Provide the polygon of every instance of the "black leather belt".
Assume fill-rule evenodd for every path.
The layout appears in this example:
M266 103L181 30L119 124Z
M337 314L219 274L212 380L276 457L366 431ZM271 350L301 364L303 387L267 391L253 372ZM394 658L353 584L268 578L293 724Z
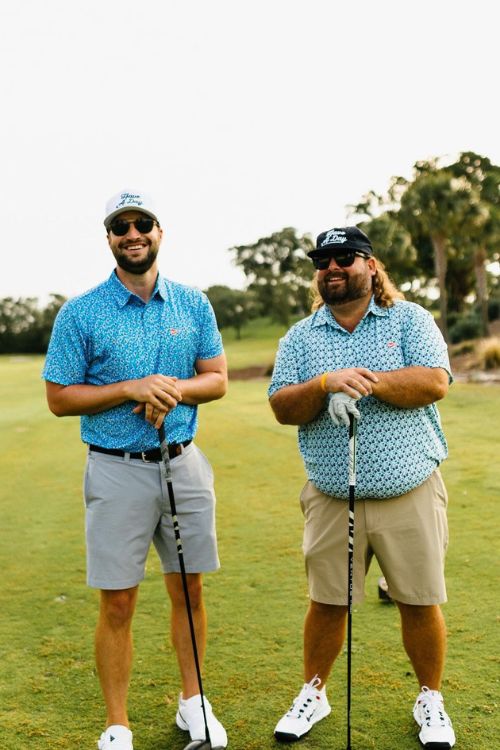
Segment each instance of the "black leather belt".
M161 462L161 452L159 448L149 450L141 452L130 452L130 453L117 449L109 449L90 444L88 449L92 452L96 452L115 456L124 457L128 454L131 459L140 459L145 462ZM182 449L188 446L193 441L189 440L179 443L172 443L168 445L169 458L174 458L182 453Z

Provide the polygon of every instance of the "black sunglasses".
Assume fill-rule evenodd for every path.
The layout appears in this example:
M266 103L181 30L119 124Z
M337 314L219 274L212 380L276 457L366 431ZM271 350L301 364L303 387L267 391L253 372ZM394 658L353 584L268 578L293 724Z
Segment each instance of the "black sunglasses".
M115 236L124 236L128 233L130 225L134 226L136 230L142 234L146 234L152 231L152 230L155 225L160 225L154 219L147 217L142 217L137 219L131 220L117 219L110 224L109 229Z
M312 260L314 267L318 270L327 270L333 257L338 266L343 268L350 267L354 262L356 256L366 258L370 257L368 255L362 252L354 251L347 252L329 256L313 257Z

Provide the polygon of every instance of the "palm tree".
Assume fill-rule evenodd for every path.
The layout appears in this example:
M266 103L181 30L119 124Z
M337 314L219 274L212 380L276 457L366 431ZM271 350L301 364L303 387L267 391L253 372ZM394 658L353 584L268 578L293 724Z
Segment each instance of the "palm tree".
M479 207L480 199L477 191L466 179L456 177L446 168L436 169L434 163L421 163L416 165L419 171L414 181L407 184L407 189L402 193L398 219L412 235L427 235L430 239L433 250L435 275L437 279L439 291L440 328L446 341L449 342L447 321L448 307L448 297L446 279L449 252L453 250L452 240L458 236L467 237L472 230L477 231L477 227L485 219Z

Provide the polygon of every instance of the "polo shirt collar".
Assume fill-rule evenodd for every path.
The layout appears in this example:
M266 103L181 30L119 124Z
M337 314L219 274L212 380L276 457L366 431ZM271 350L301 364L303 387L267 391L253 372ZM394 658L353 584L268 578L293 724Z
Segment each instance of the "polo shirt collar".
M335 319L328 306L324 303L313 315L313 320L312 327L315 327L323 325L328 325L341 328ZM370 314L380 316L384 316L388 315L388 309L376 305L373 294L362 320Z
M140 299L123 284L118 277L114 269L108 280L108 286L113 296L119 307L123 307L129 302L131 298ZM154 290L151 299L158 295L165 301L167 297L167 281L158 274Z

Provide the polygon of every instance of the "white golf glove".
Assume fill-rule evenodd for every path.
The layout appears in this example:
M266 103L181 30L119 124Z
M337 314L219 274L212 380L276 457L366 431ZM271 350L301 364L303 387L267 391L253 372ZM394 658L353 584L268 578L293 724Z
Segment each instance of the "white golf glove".
M359 411L356 407L356 401L357 400L343 392L335 392L329 400L328 410L333 423L337 428L343 424L349 428L350 424L349 415L352 414L356 420L360 420L361 416Z

